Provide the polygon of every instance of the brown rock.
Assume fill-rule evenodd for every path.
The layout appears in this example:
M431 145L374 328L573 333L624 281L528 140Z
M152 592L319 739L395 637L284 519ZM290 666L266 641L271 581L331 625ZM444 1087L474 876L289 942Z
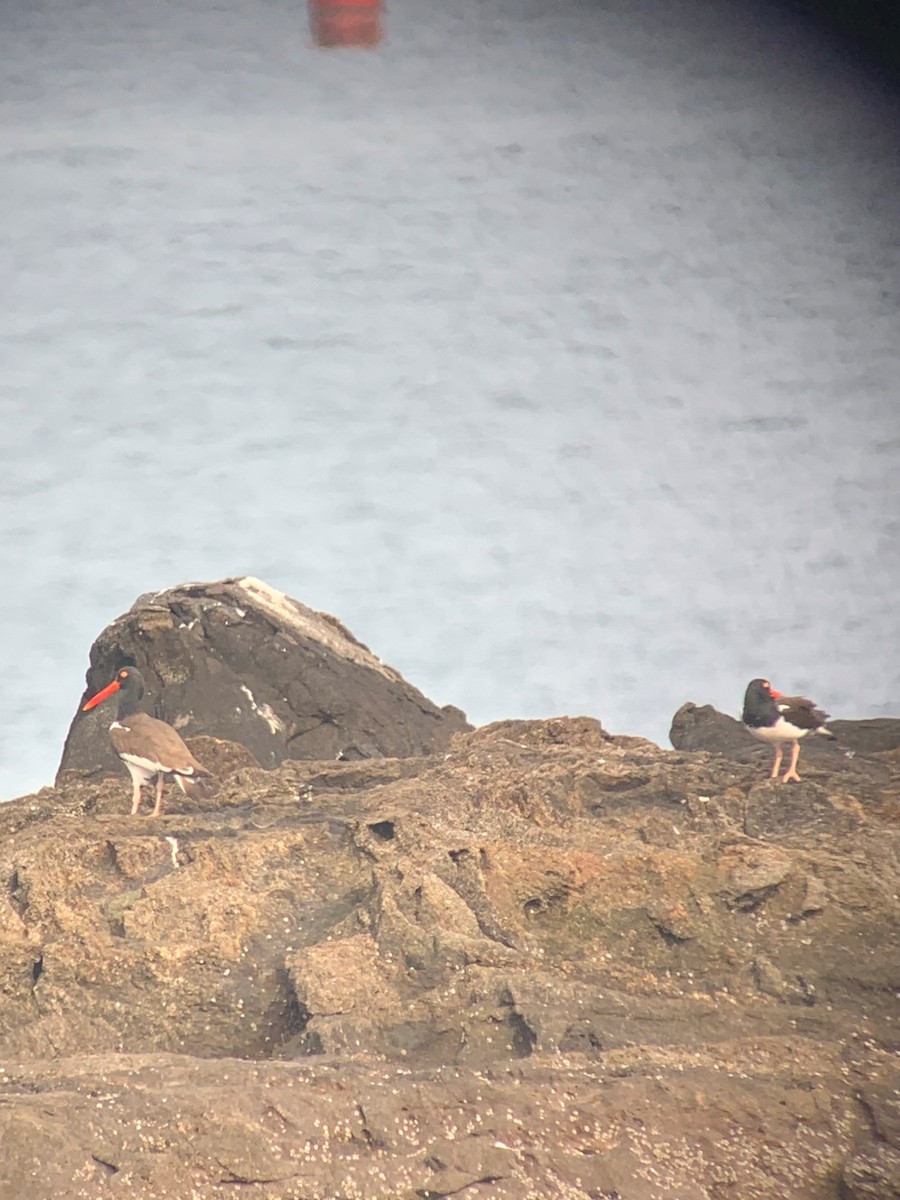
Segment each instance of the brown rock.
M842 746L862 754L875 754L900 749L900 719L892 718L873 718L864 720L829 720L828 725Z
M331 762L288 761L268 771L221 747L219 795L199 802L177 797L161 819L133 820L114 804L121 781L74 779L0 808L0 1200L190 1197L207 1200L238 1189L268 1200L420 1200L458 1193L483 1200L672 1200L742 1196L869 1200L891 1184L898 1134L890 1093L900 952L900 770L890 761L862 760L854 774L817 767L803 786L772 786L753 765L606 735L596 721L507 722L456 736L444 755Z
M699 706L688 700L679 708L673 718L669 735L671 743L675 749L687 751L701 750L724 755L746 762L755 760L763 752L767 754L739 720L720 712L710 705Z
M842 1174L842 1200L896 1200L900 1195L900 1149L894 1146L870 1142L863 1148L856 1149L844 1166Z
M869 1078L859 1090L858 1097L867 1121L858 1141L844 1165L842 1175L842 1200L896 1200L900 1195L900 1090L897 1085L897 1069L891 1068L879 1078Z

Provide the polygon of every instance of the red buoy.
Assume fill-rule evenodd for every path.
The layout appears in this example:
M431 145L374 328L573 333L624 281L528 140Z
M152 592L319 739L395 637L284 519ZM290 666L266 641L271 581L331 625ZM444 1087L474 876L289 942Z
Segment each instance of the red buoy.
M381 20L383 8L381 0L309 0L309 14L311 31L315 45L322 47L352 47L371 48L379 45L383 35Z

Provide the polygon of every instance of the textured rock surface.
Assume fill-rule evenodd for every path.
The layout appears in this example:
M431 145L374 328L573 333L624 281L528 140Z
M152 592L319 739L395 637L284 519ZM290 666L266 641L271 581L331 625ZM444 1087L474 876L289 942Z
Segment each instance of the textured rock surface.
M240 743L266 768L289 758L359 758L424 754L445 747L453 733L468 728L464 714L450 707L440 709L375 656L338 622L249 577L207 584L189 584L140 597L129 611L104 630L91 649L85 699L109 682L122 665L137 665L147 682L146 711L174 725L186 737L205 735ZM122 766L109 745L110 705L83 715L80 703L67 738L56 782L71 769L92 777L122 774Z
M124 815L120 781L76 779L0 808L0 1200L249 1196L281 1200L573 1197L582 1200L864 1199L892 1195L900 1144L894 1088L900 966L900 771L892 754L852 760L852 772L810 759L801 785L772 785L758 767L704 754L664 751L638 738L609 737L595 720L507 722L456 736L446 755L347 762L288 761L264 771L244 751L209 741L222 783L213 801L177 797L158 820Z
M700 706L686 701L674 715L669 736L674 749L686 751L704 751L725 756L737 762L771 765L772 751L750 734L740 721L707 705ZM801 742L801 764L811 756L832 770L854 770L853 759L859 754L870 756L900 749L900 720L892 718L876 718L863 720L829 720L828 727L836 736L837 741L807 735ZM864 772L871 772L871 761L862 768Z

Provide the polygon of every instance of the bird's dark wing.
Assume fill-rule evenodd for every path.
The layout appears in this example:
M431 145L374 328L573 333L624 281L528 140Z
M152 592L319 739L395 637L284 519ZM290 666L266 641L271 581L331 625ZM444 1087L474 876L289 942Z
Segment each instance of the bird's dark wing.
M798 728L812 731L818 729L824 725L829 715L817 707L814 701L801 696L786 697L781 698L777 703L779 709L785 720Z
M209 775L208 771L195 759L179 734L173 727L144 713L136 713L113 725L110 730L110 738L118 754L127 760L131 758L149 769L188 776Z

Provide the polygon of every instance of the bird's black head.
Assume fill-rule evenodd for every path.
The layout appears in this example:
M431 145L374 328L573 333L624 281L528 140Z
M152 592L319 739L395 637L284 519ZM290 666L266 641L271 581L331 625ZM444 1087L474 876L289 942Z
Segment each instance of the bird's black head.
M775 700L780 694L773 690L769 681L762 678L756 678L749 683L745 693L742 721L753 728L771 723L773 717L778 716L778 709Z
M143 676L135 666L124 666L116 673L116 681L119 686L119 690L127 691L137 699L143 695L145 688Z
M116 692L120 693L120 714L123 710L123 701L127 700L126 707L131 706L131 712L144 693L144 683L143 678L139 670L131 665L120 668L112 682L88 700L83 707L83 712L94 708Z
M745 696L768 697L771 695L771 684L767 679L757 678L750 681L747 687Z

